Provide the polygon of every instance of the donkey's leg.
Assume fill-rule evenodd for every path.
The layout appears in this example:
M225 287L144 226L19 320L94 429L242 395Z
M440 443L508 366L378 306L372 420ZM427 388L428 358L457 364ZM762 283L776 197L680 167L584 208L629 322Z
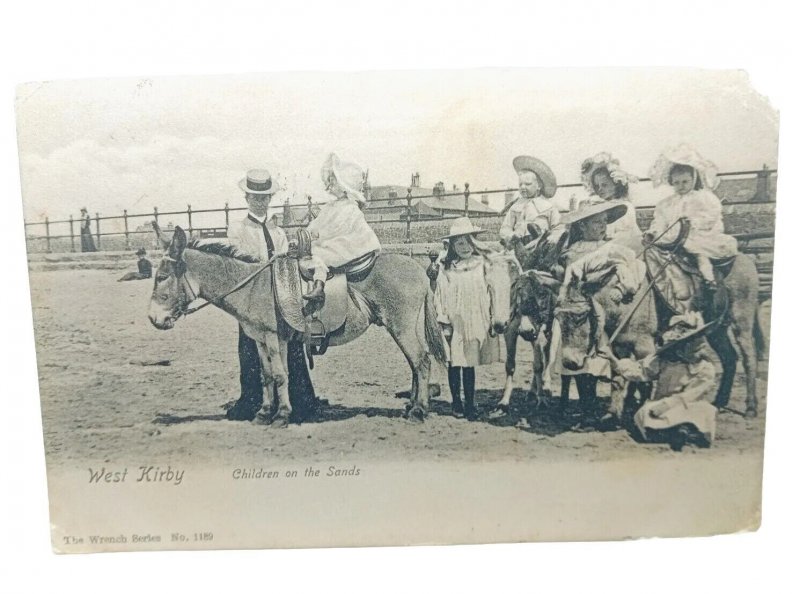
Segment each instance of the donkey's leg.
M268 341L270 352L273 356L273 360L277 359L276 363L273 368L274 380L278 398L278 410L276 415L273 420L273 425L280 427L285 427L289 422L292 413L292 409L288 387L288 344L287 340L279 338L278 333L268 334Z
M718 408L727 407L729 400L735 376L737 359L737 353L731 342L727 332L727 327L724 326L707 335L708 342L720 358L722 366L722 373L719 386L714 404Z
M567 375L561 375L561 390L559 406L559 411L562 415L566 414L568 408L570 395L570 390L571 380L573 376Z
M262 373L256 341L246 335L240 324L239 328L238 349L240 372L240 397L226 413L228 420L245 421L252 421L263 405L263 386Z
M504 415L508 413L509 409L510 401L513 391L513 377L515 372L516 360L516 354L518 334L517 334L520 322L519 318L515 317L510 322L504 334L506 349L506 361L505 366L506 378L502 398L494 412L495 415Z
M531 401L537 409L548 406L551 392L547 384L545 375L549 373L549 367L547 359L547 343L543 341L542 334L536 340L532 342L533 354L532 377L531 381L530 396Z
M262 406L255 418L254 421L260 424L270 424L277 410L276 394L272 362L268 352L268 347L262 343L256 343L258 356L260 363L260 367L264 389L264 398Z
M425 301L424 296L414 314L408 315L404 318L399 314L395 319L387 320L386 328L406 358L412 371L412 383L411 406L406 412L406 416L414 420L423 420L428 411L429 405L429 383L431 363L427 345L424 340L425 334Z
M616 375L611 379L610 392L610 402L608 412L606 416L614 420L618 425L622 425L624 421L624 411L626 398L629 392L629 382L621 376Z
M751 311L742 316L736 316L732 324L735 339L741 351L743 368L746 376L746 408L745 417L754 419L758 414L758 405L756 389L756 381L758 360L754 342L753 330L755 314Z
M275 413L272 419L272 424L277 427L284 427L288 424L291 413L291 407L288 388L288 375L286 371L288 364L288 344L284 341L279 341L277 333L267 333L265 343L259 345L259 353L264 371L265 384L267 384L270 400L274 400L277 392L277 408L273 405L271 411Z

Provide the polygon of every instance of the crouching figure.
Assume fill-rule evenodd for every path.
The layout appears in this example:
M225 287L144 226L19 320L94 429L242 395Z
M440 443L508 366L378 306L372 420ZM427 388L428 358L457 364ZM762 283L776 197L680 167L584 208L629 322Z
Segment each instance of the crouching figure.
M616 372L630 381L646 382L658 380L652 400L645 402L634 415L634 426L644 441L669 443L673 450L680 451L688 442L703 447L710 447L715 435L717 410L713 403L717 386L715 369L712 360L713 354L702 333L706 328L699 313L691 312L671 318L669 328L662 334L663 344L654 354L639 361L630 358L616 359L608 348L602 349L602 355L609 359Z

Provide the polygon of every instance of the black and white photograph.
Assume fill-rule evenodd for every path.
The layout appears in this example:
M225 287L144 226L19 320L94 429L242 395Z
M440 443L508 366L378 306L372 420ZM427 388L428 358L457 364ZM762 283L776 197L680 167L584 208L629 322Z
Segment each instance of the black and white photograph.
M71 80L20 84L16 108L25 232L54 550L59 553L158 550L456 544L700 536L755 530L760 524L778 175L779 113L743 71L669 68L557 70L512 69L344 72Z

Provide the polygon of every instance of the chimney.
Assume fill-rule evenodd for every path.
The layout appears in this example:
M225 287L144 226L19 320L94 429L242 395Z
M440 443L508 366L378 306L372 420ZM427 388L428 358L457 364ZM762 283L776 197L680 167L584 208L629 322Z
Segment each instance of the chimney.
M769 184L770 180L770 174L767 165L764 164L761 171L757 173L756 184L756 191L751 201L758 202L768 202L771 200Z
M412 174L411 181L411 187L414 188L419 188L420 186L420 174L417 172Z

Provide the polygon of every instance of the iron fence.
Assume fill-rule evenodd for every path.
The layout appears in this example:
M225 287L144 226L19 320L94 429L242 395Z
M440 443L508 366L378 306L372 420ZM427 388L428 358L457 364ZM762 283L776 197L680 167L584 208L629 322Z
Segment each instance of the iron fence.
M194 209L188 204L186 210L160 211L155 207L149 212L130 214L125 209L121 215L102 216L97 212L89 219L94 225L91 235L97 250L102 252L104 244L127 251L146 244L153 231L145 224L131 229L132 224L142 219L159 221L169 217L178 217L187 223L186 231L204 236L225 236L229 227L231 213L244 212L248 207L230 207L226 202L223 208ZM402 241L411 243L413 226L434 221L444 221L467 215L472 218L501 220L505 212L476 212L470 205L471 192L469 183L465 183L463 191L413 195L412 188L408 188L406 197L393 196L385 198L370 197L368 209L364 212L371 225L379 229L382 225L401 224L404 228ZM55 251L77 251L80 241L80 230L76 235L75 228L82 220L71 215L68 219L51 221L48 217L38 222L25 222L26 238L29 252L43 251L52 252L55 244L59 248ZM727 200L725 206L760 204L774 202L774 194L771 188L771 177L778 172L765 166L760 170L720 173L721 178L756 176L755 194L747 200ZM324 204L309 198L305 205L291 205L289 211L293 215L287 220L282 220L278 223L285 228L304 227L313 216L313 211ZM427 199L445 199L454 197L463 197L463 206L460 210L440 208L437 217L415 211L414 206ZM481 197L502 193L507 195L516 191L513 187L473 192ZM197 224L199 217L207 219L210 214L215 215L215 224ZM560 184L559 189L580 188L582 183ZM652 211L652 207L637 207L637 211ZM44 235L32 231L43 227ZM65 232L52 232L54 226ZM642 182L651 181L647 178L640 178ZM110 222L112 230L106 230Z

